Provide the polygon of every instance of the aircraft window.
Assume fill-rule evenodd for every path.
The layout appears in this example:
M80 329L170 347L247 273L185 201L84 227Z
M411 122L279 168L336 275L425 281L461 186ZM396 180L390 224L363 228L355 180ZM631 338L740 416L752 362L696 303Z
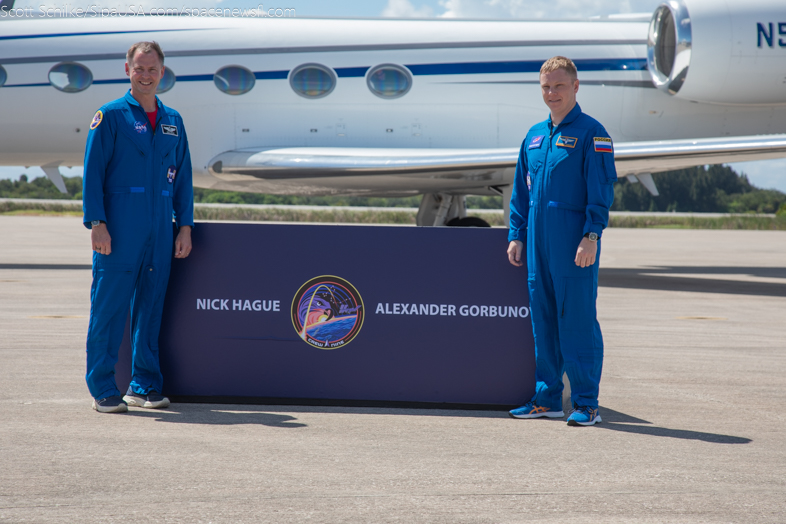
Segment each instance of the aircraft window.
M93 76L91 72L88 68L81 64L69 62L65 62L56 65L51 68L49 72L49 81L52 86L61 91L68 93L74 93L82 91L88 88L93 83Z
M334 72L328 67L318 64L304 64L294 69L290 76L290 84L292 88L297 94L306 98L320 98L326 96L332 92L336 84L336 77Z
M5 70L1 65L0 67L0 87L2 87L6 81L7 79L7 74Z
M412 85L412 77L409 71L404 67L392 64L383 64L375 67L370 70L367 75L367 84L372 93L382 98L389 99L397 98L405 95L410 89Z
M217 88L223 92L232 95L241 95L250 91L255 86L255 77L253 73L245 67L239 66L226 66L215 73L213 80Z
M158 86L157 90L157 94L165 93L171 89L175 85L176 79L175 75L170 68L166 67L164 69L164 74Z

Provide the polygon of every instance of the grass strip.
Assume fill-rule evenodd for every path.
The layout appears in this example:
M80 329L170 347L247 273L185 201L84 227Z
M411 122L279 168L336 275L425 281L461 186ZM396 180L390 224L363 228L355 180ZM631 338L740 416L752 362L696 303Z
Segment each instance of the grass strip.
M197 204L195 210L195 220L228 221L299 222L345 224L376 224L415 225L416 211L392 208L388 210L356 208L351 210L326 208L317 210L282 207L257 208L253 207L204 207ZM786 216L730 215L706 217L698 216L674 216L664 213L659 215L631 216L611 215L609 227L622 228L669 228L692 229L758 230L786 230ZM81 216L81 201L43 202L17 202L5 200L0 202L0 215L27 215L50 216L58 215ZM493 226L504 226L503 213L484 213L480 216ZM467 210L471 216L473 210Z
M611 216L609 226L617 228L661 228L684 229L708 229L731 230L786 230L786 216L727 215L719 217L679 216L669 216L665 212L663 215L653 216Z

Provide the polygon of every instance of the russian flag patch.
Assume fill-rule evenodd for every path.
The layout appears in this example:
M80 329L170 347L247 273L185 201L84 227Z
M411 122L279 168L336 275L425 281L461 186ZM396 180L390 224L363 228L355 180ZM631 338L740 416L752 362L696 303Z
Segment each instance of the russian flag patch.
M596 152L613 153L613 149L612 142L611 138L603 137L594 137L594 147Z

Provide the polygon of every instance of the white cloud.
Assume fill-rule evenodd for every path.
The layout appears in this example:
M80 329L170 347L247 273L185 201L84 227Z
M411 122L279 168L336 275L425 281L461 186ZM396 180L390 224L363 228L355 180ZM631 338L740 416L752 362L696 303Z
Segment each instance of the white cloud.
M434 12L432 8L426 5L417 8L408 0L388 0L388 2L382 13L381 17L398 18L429 18L434 16Z
M623 13L652 13L662 0L479 0L440 0L440 5L446 10L438 16L449 18L509 18L530 19L553 18L586 18L592 16L600 16Z
M734 163L728 165L737 172L746 174L750 182L756 187L764 189L776 189L786 193L786 159L777 159L775 160L770 160Z

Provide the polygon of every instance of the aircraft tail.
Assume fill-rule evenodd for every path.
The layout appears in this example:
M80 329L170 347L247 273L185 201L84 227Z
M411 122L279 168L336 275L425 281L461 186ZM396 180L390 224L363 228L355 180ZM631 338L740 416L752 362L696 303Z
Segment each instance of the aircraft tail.
M0 10L7 11L13 8L13 7L15 0L0 0Z

